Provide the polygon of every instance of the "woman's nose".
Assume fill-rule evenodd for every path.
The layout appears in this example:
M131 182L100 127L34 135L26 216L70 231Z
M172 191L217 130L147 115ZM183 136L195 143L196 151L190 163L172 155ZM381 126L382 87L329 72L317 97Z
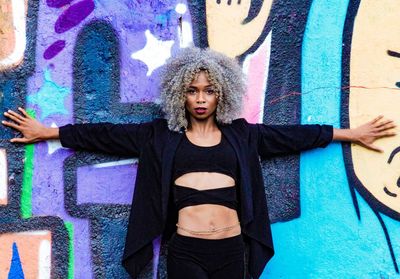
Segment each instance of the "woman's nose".
M197 100L195 100L199 103L203 103L205 102L204 93L205 92L200 91L198 95L197 96Z

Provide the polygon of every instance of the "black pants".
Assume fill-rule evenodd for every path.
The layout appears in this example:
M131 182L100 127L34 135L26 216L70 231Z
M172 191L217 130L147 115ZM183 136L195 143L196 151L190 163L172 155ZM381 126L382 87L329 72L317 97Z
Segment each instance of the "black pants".
M226 279L244 279L244 245L242 236L240 235L223 239L214 240L197 238L179 235L175 233L170 240L168 245L167 268L168 279Z

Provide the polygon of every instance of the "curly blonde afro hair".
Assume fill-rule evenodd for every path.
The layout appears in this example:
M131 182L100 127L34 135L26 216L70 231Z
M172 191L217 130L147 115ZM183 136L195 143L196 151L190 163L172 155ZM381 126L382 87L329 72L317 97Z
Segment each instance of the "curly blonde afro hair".
M190 84L195 78L200 71L205 71L210 83L216 88L218 101L216 113L216 122L222 124L230 124L233 120L239 116L242 108L242 102L245 91L245 85L241 67L236 61L222 54L210 49L202 49L193 47L183 49L175 56L169 59L164 67L161 82L161 97L162 107L167 120L169 129L173 131L178 131L187 130L189 124L186 115L185 103L186 101L185 93Z

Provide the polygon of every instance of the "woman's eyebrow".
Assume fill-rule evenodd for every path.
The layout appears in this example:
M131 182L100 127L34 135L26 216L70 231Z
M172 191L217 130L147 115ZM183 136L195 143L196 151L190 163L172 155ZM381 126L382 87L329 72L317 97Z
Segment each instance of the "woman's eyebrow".
M396 147L391 153L387 162L389 165L393 159L393 158L396 154L400 152L400 146L398 147Z
M390 56L398 58L400 58L400 53L395 51L389 50L387 50L387 54Z
M189 90L190 88L197 89L197 86L192 85L188 86ZM204 87L207 88L213 87L215 86L211 84L206 86Z

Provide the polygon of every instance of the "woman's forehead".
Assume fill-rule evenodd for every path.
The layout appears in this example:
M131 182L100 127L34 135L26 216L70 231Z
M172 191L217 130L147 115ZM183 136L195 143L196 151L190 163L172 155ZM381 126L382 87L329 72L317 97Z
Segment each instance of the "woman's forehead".
M200 71L194 75L193 79L191 83L191 84L200 83L210 83L209 77L208 73L204 70L202 70Z

